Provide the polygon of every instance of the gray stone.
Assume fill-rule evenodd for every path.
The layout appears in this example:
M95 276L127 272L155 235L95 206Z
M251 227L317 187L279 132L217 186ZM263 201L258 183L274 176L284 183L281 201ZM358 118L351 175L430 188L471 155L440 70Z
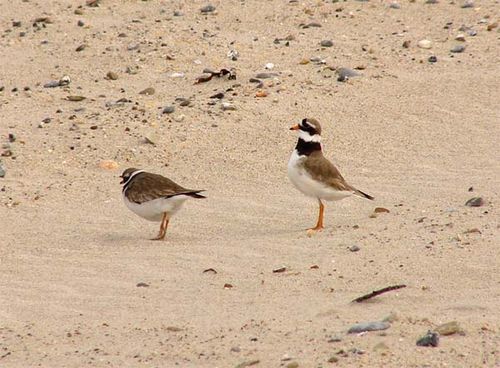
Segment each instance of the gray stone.
M351 252L356 252L360 250L361 248L357 245L353 245L348 248Z
M461 53L465 50L465 46L463 45L457 45L453 47L450 51L450 52L455 53Z
M349 79L350 78L356 77L361 75L361 74L349 68L339 68L337 71L338 76L337 80L341 82L343 82Z
M278 76L278 74L274 73L264 72L262 73L258 73L255 77L255 78L260 79L267 79L272 78Z
M480 207L484 205L485 203L484 199L481 197L473 197L466 202L465 205L471 207Z
M207 14L205 13L211 13L215 11L216 9L216 7L210 4L204 6L200 9L201 13Z
M322 40L320 43L321 46L324 47L332 47L333 45L333 41L329 40Z
M5 177L6 173L5 167L4 169L1 163L0 164L0 178L1 178Z
M169 106L164 107L162 111L163 114L170 114L174 112L175 111L175 107L171 105L167 105Z
M464 0L466 1L462 4L461 8L473 8L474 6L474 4L473 0Z
M439 334L435 332L433 332L429 330L426 335L423 336L417 340L416 345L419 346L427 347L431 346L433 347L437 347L439 343Z
M376 331L388 329L391 326L389 322L380 321L376 321L374 322L367 322L356 324L350 327L350 328L347 333L359 333L369 331Z

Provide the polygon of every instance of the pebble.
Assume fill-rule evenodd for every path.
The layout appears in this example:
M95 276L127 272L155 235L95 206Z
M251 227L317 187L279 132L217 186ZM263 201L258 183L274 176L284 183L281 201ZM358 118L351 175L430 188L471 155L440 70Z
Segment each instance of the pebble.
M473 197L466 202L465 205L471 207L480 207L484 205L485 203L484 199L481 197Z
M174 112L175 111L175 107L172 105L167 105L169 106L164 107L162 111L163 114L170 114Z
M375 213L390 213L390 210L386 208L382 207L376 207L374 210Z
M429 56L428 61L428 62L432 63L436 63L437 61L437 57L433 55L431 56Z
M222 102L221 107L223 111L233 111L237 109L234 105L228 102Z
M333 46L333 42L330 40L322 40L320 43L321 46L324 47L331 47Z
M155 132L154 131L150 131L144 135L144 139L145 143L147 143L152 145L156 145L158 138Z
M6 173L5 167L4 169L1 163L0 164L0 178L1 178L5 177Z
M60 81L53 80L48 82L43 85L44 88L52 88L59 87L60 85Z
M236 50L232 49L228 51L227 56L230 60L234 61L238 61L237 60L239 56L239 52Z
M428 330L427 334L417 340L416 345L419 346L430 347L428 346L437 347L439 343L439 334L435 332L429 331Z
M230 351L233 352L241 352L241 348L239 346L235 346L231 348Z
M409 40L405 40L402 45L403 48L409 48L411 44L411 41Z
M335 355L331 356L328 360L328 363L334 363L338 362L339 358L336 356Z
M111 71L107 73L106 76L109 80L117 80L118 78L118 74L114 72Z
M71 96L67 96L67 100L70 101L77 102L82 101L86 99L86 97L77 95L69 95Z
M401 7L401 5L400 4L396 2L392 2L389 6L390 8L395 9L400 9Z
M201 13L207 14L205 13L211 13L215 11L216 9L216 7L210 4L204 6L200 9Z
M170 77L173 78L182 78L186 75L184 73L180 72L175 72L171 74Z
M76 52L80 52L84 50L87 46L84 44L82 44L78 46L75 50Z
M155 89L153 87L149 87L139 92L139 94L144 95L151 95L155 94Z
M361 249L360 247L356 245L353 245L348 248L350 250L348 251L355 252L356 252L360 250Z
M173 117L174 121L178 122L182 122L185 118L185 115L183 114L181 114Z
M339 68L337 71L338 76L337 80L341 82L344 82L350 78L360 76L361 74L349 68Z
M78 20L77 24L79 27L83 27L84 26L84 22L82 20Z
M64 76L60 79L59 84L61 86L65 86L70 84L71 82L71 78L68 76L66 75Z
M264 67L264 68L268 70L272 70L273 69L275 65L272 63L266 63Z
M246 361L239 364L234 368L243 368L253 366L259 363L261 361L257 359L254 360Z
M495 23L490 23L487 27L487 31L491 31L496 28L498 27L498 22L493 22Z
M456 41L464 42L466 41L465 36L465 35L461 33L462 34L458 34L455 38Z
M149 284L143 282L139 282L136 286L137 287L149 287Z
M424 49L428 49L432 48L432 41L425 39L421 40L417 43L418 47Z
M435 328L435 332L439 333L441 335L446 336L451 335L456 333L463 334L464 334L464 331L460 326L457 321L450 321L452 322L445 323L440 325Z
M110 170L114 170L118 168L118 163L112 160L104 160L99 163L99 167L103 169Z
M462 4L461 8L473 8L474 6L474 4L473 0L464 0L466 1Z
M391 326L389 322L380 321L377 321L373 322L368 322L356 324L350 327L348 331L349 334L354 333L359 333L369 331L376 331L388 329Z
M450 52L455 53L461 53L465 50L465 46L463 45L457 45L453 47L450 51Z
M340 336L334 335L336 336L332 336L326 341L329 343L341 342L342 341L342 337Z
M264 73L259 73L254 77L257 79L266 79L273 78L279 75L277 73L273 73L263 72Z
M287 368L298 368L299 366L298 362L291 362L287 364L286 367Z
M139 44L130 44L127 46L127 50L130 51L138 50L139 48Z

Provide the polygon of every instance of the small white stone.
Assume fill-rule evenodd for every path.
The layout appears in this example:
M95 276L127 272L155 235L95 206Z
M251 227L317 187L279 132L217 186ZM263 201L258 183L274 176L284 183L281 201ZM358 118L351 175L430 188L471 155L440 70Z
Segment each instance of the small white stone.
M265 69L270 70L272 70L273 69L275 65L272 63L266 63L265 65Z
M173 78L184 78L185 74L181 72L175 72L171 74L170 77Z
M428 49L432 48L432 41L425 39L421 40L417 43L418 47L424 49Z
M221 105L222 110L227 111L232 111L236 110L236 107L230 103L228 102L223 102Z

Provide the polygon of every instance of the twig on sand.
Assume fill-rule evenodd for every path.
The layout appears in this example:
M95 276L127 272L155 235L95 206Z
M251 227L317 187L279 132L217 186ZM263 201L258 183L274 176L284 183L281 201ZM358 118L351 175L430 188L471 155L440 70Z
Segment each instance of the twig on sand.
M370 293L357 298L351 301L353 302L360 303L364 301L372 298L387 292L407 287L403 284L399 284L401 285L396 285L387 287L377 290L373 291Z

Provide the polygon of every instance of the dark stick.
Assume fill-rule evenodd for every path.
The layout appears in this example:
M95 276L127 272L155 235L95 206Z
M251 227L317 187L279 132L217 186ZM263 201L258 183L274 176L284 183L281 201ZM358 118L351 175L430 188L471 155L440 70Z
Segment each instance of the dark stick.
M403 284L400 285L396 285L387 287L377 290L373 291L370 293L357 298L351 301L354 303L355 302L360 303L364 301L372 298L387 292L407 287Z

